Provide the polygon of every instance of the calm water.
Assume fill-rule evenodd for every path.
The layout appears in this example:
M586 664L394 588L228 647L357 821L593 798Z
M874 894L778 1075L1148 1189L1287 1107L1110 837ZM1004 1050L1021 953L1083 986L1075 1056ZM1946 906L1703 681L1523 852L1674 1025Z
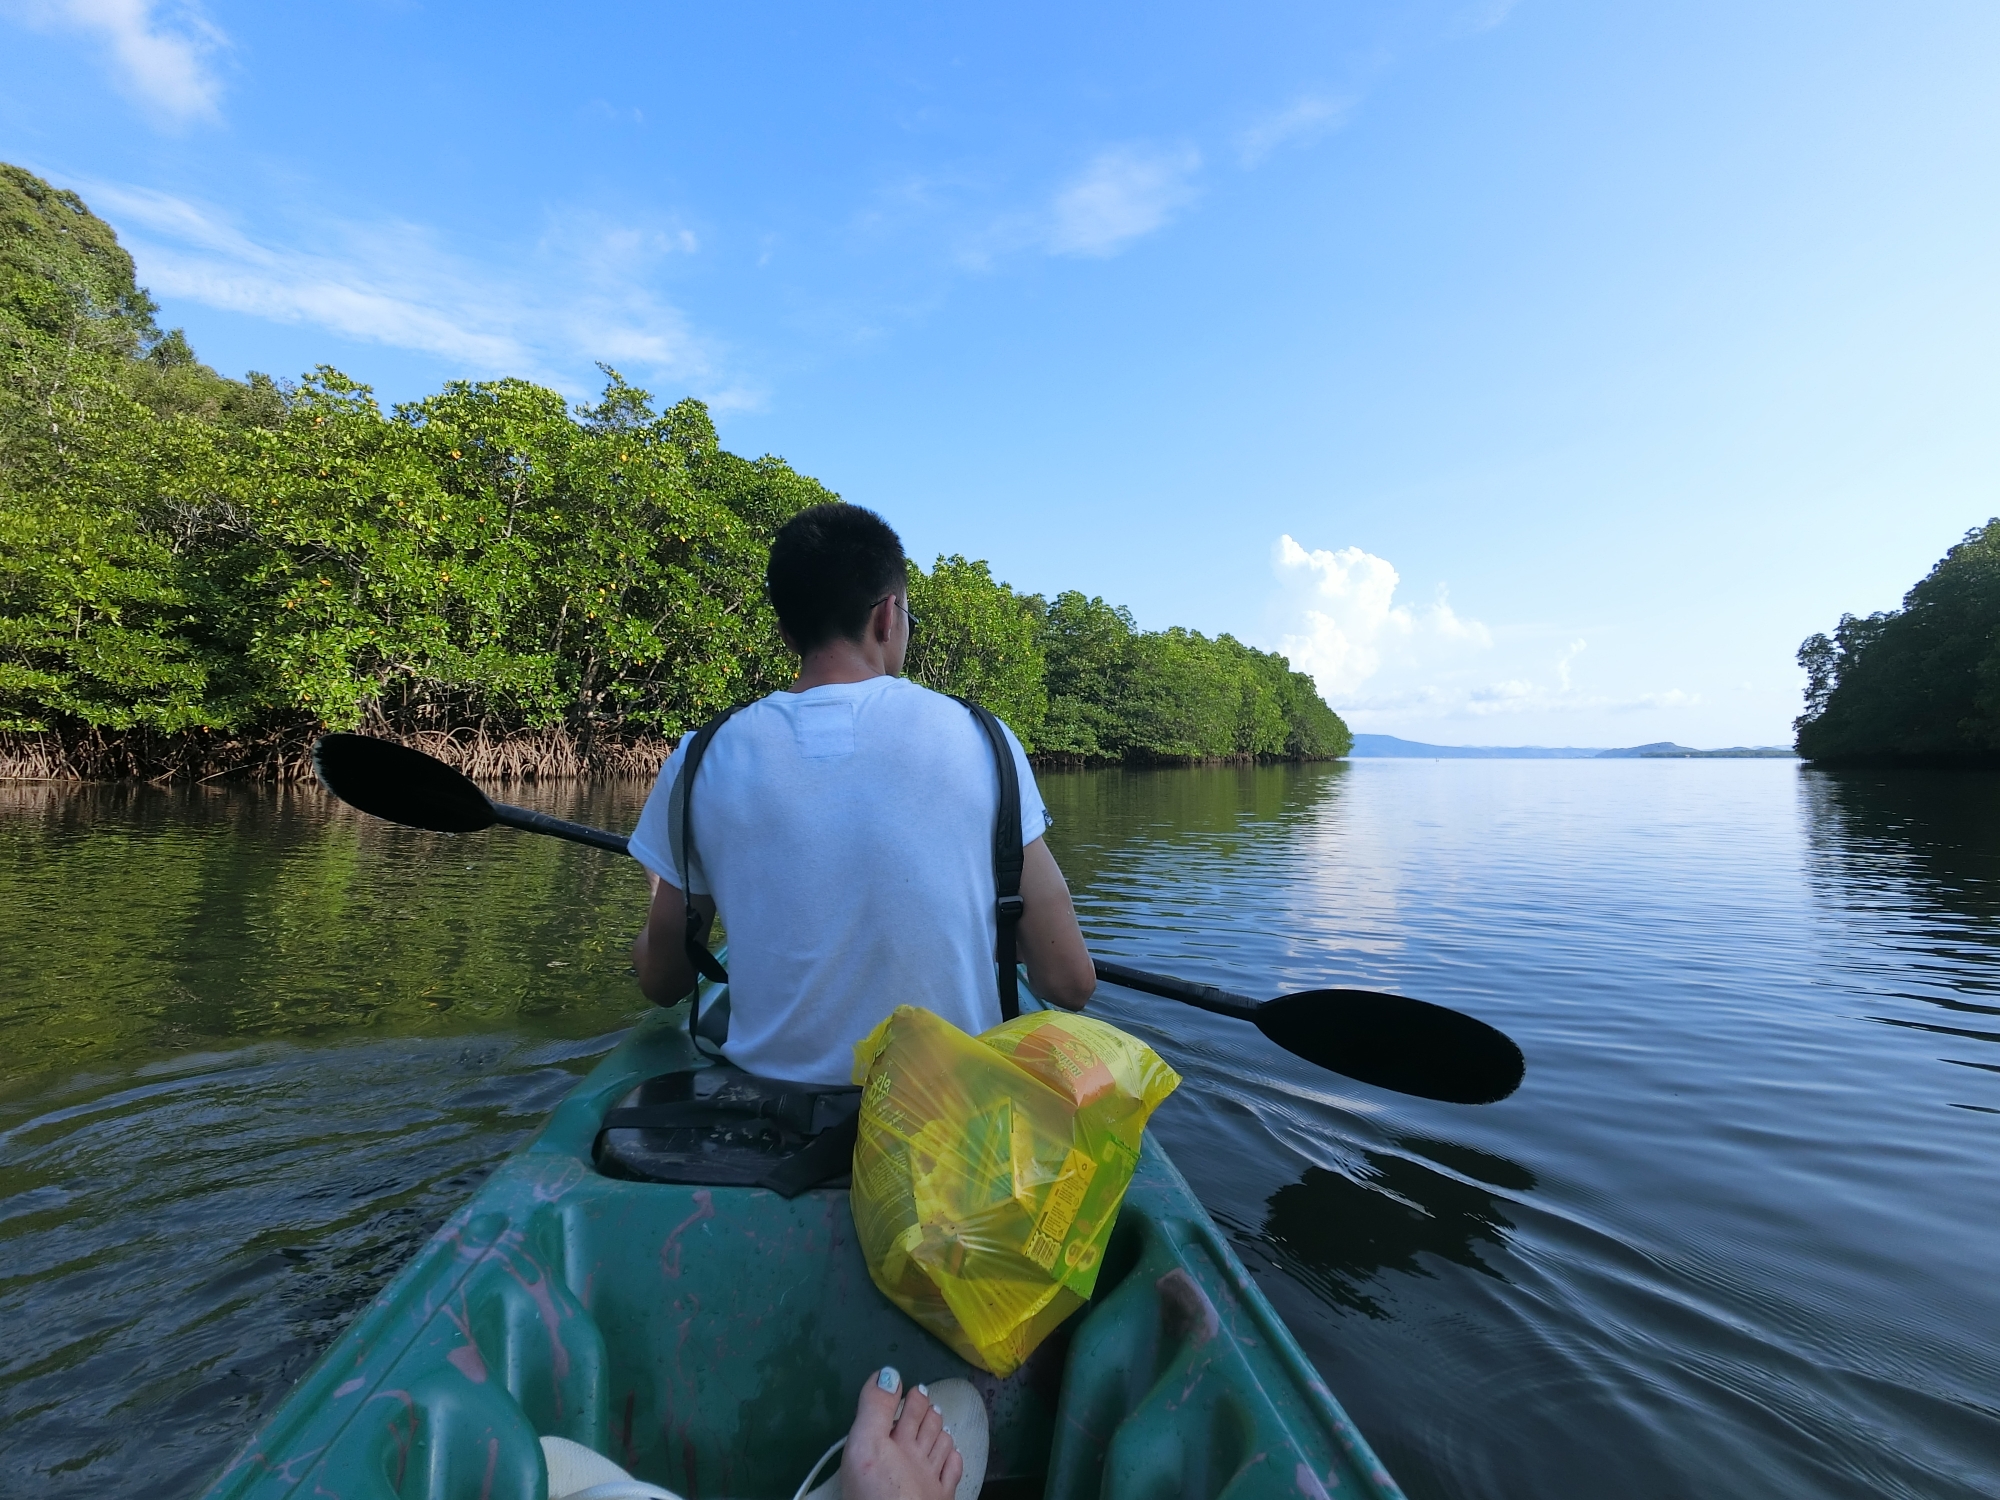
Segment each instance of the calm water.
M1310 1071L1238 1024L1138 996L1100 996L1098 1012L1148 1037L1188 1078L1156 1127L1330 1383L1413 1496L2000 1496L2000 777L1814 774L1786 762L1364 762L1328 767L1045 775L1058 850L1100 952L1259 993L1336 984L1392 989L1473 1011L1521 1041L1530 1073L1514 1099L1478 1110L1406 1100ZM622 952L644 894L635 866L518 834L449 839L366 825L308 793L0 790L0 1492L193 1495L341 1327L635 1015ZM626 786L548 802L569 815L626 827L644 789Z

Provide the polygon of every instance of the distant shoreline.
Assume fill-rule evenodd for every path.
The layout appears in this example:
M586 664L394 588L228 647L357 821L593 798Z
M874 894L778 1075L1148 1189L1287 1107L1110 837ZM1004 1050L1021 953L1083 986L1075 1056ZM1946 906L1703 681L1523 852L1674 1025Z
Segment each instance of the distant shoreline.
M1503 759L1799 759L1797 752L1788 746L1733 747L1705 751L1668 742L1659 742L1624 748L1513 746L1451 746L1409 741L1390 735L1355 733L1348 758Z

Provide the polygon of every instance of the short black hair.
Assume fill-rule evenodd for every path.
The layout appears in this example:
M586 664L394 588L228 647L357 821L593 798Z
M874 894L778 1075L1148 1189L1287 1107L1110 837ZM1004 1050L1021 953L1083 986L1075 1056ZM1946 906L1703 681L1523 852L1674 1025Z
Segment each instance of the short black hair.
M789 519L773 539L766 575L767 591L782 626L802 655L833 639L859 639L874 605L886 595L907 587L907 566L900 538L879 515L862 507L839 502L812 507Z

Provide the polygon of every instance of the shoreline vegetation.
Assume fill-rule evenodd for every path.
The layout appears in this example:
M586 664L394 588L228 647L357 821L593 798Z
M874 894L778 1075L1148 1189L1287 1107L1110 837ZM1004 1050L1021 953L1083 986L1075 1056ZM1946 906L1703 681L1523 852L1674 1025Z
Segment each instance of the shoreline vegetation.
M776 457L746 459L722 449L705 405L689 398L662 410L608 366L601 400L583 407L522 379L449 383L437 394L384 411L368 388L325 366L293 385L256 373L234 382L200 363L180 330L162 332L117 235L77 197L0 163L0 779L305 779L311 742L326 729L354 729L414 744L486 780L651 774L680 735L729 705L781 688L793 674L761 586L769 537L798 510L840 497ZM1347 727L1283 656L1178 628L1142 632L1127 611L1082 593L1018 594L980 562L951 555L911 570L912 679L980 702L1006 719L1042 765L1173 764L1341 757L1353 742Z
M1798 754L1814 764L1829 767L1926 766L2000 768L2000 517L1967 533L1903 599L1902 608L1861 618L1844 613L1832 634L1816 633L1801 645L1796 658L1808 677L1805 710L1794 723Z

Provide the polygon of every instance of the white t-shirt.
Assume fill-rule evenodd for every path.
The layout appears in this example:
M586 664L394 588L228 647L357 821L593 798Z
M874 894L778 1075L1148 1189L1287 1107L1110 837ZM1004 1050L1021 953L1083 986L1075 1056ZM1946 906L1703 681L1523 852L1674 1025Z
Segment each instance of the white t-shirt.
M822 1084L849 1083L853 1046L899 1004L920 1006L975 1034L999 1023L993 836L1000 791L990 740L964 705L901 678L884 677L771 695L738 711L714 736L698 768L692 801L692 883L682 887L676 784L692 734L669 757L630 840L630 851L646 868L675 886L713 894L728 940L730 1015L725 1053L738 1067L767 1078ZM1009 730L1019 783L1023 845L1040 837L1051 823L1024 753Z

